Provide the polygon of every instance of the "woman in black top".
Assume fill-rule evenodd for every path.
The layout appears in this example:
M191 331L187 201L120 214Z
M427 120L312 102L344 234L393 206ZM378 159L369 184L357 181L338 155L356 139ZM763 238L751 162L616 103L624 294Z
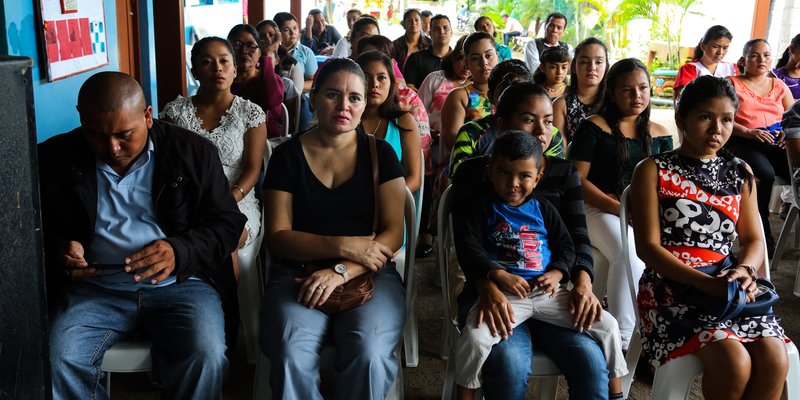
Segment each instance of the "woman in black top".
M581 122L573 139L568 157L575 165L580 175L586 207L586 218L591 242L610 262L607 290L609 310L618 321L624 349L628 347L635 323L635 315L628 288L627 275L624 269L622 245L629 246L630 254L636 254L632 241L623 244L620 237L619 219L620 207L619 196L630 181L634 167L645 157L672 149L672 139L665 127L650 121L650 79L646 68L639 60L630 58L618 61L608 71L607 89L604 94L599 113ZM637 257L630 257L636 283L644 270L644 265Z
M391 146L377 139L377 155L379 162L378 205L374 204L372 165L367 135L356 131L365 107L366 79L358 65L350 59L332 59L319 70L310 91L310 99L317 116L318 126L278 147L271 158L265 179L266 241L273 259L270 279L262 307L261 347L271 359L270 384L277 398L321 399L319 388L319 350L326 340L332 339L337 351L336 399L383 398L394 380L399 366L393 353L399 342L404 324L404 291L401 280L391 259L403 242L404 173ZM374 273L374 296L363 305L335 314L328 314L315 308L324 303L337 286L364 273ZM374 206L379 210L377 231L372 232ZM323 268L309 275L303 265Z
M421 16L419 9L409 9L404 12L402 25L405 30L404 35L393 41L395 49L394 57L398 62L401 72L404 71L404 66L406 61L410 55L418 51L425 50L431 46L431 39L422 33Z

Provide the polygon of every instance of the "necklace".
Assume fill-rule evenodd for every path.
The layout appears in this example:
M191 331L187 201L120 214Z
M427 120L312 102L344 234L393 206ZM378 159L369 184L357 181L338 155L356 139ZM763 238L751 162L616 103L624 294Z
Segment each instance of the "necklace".
M375 136L375 135L377 131L380 127L382 122L382 118L381 120L380 118L377 124L373 130L371 134L371 136ZM365 131L366 131L366 127L362 120L362 128L363 126Z
M546 85L542 85L547 91L549 93L555 92L563 89L565 85L563 82L559 84L552 88Z

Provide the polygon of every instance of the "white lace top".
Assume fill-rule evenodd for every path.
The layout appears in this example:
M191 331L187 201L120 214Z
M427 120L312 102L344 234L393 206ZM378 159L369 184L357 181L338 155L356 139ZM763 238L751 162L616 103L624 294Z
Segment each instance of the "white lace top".
M176 99L166 105L160 116L169 118L177 125L194 132L210 140L217 146L224 172L231 185L237 181L242 172L241 161L244 148L244 136L247 130L266 122L266 116L263 110L257 105L236 95L231 106L221 118L218 126L209 132L202 128L202 121L197 115L197 108L193 105L191 97L184 97L179 95ZM254 196L255 190L250 190L247 194L238 204L240 210L248 219L246 226L248 233L248 243L259 233L261 219L258 201Z

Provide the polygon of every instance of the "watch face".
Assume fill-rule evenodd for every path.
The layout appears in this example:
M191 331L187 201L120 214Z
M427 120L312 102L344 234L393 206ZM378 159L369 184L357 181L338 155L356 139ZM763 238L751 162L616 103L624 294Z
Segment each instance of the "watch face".
M340 274L342 274L346 272L346 267L345 265L340 263L341 264L336 264L334 267L334 271Z

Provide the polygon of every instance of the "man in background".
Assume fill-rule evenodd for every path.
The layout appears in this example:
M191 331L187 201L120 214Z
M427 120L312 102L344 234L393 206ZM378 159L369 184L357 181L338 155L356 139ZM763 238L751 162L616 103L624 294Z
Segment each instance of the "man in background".
M512 36L513 37L520 36L524 30L524 28L520 22L514 18L510 17L507 13L503 13L502 18L505 25L503 31L503 37L504 45L507 47Z
M312 9L306 19L305 27L301 32L301 43L311 49L315 55L331 55L333 51L334 47L341 38L341 36L334 26L327 24L323 15L319 9Z
M534 40L527 43L525 51L525 60L531 72L534 73L539 68L540 62L540 55L546 48L560 46L569 52L570 58L574 56L572 47L559 39L564 33L567 22L566 16L560 13L555 12L548 15L545 27L545 36Z

